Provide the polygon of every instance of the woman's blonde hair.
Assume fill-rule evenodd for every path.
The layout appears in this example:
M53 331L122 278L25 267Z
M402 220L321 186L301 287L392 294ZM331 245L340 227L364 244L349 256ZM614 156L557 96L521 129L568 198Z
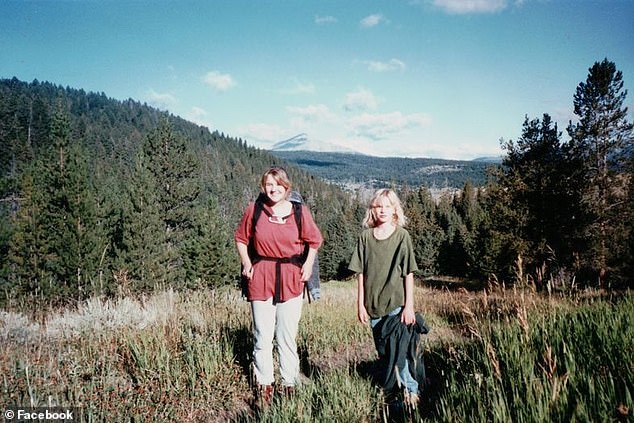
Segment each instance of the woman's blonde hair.
M377 223L373 211L374 206L379 205L382 199L386 199L391 204L394 209L393 222L399 226L405 226L406 222L406 219L400 200L395 192L390 189L384 188L376 191L370 200L362 223L363 227L370 228L375 227Z
M261 180L261 186L262 192L265 192L266 181L268 176L271 175L278 185L283 186L286 190L287 196L291 192L292 184L285 169L284 168L275 166L270 168L262 175Z

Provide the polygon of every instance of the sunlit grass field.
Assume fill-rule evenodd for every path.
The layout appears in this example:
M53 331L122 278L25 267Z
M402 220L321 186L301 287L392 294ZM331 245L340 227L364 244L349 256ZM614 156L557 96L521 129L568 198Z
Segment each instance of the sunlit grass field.
M565 294L537 294L532 291L500 288L472 291L416 286L416 306L433 330L421 339L428 379L421 406L415 413L397 415L385 405L381 390L371 378L376 357L370 329L356 321L355 282L330 282L322 285L322 300L304 305L298 343L305 382L292 398L277 397L270 409L254 413L250 369L252 344L249 306L232 287L181 292L161 290L152 295L106 300L95 298L71 308L50 310L31 315L10 310L0 311L0 341L1 405L30 407L61 406L80 408L82 421L243 422L374 422L393 421L458 422L595 422L634 421L634 298L629 294L571 291Z

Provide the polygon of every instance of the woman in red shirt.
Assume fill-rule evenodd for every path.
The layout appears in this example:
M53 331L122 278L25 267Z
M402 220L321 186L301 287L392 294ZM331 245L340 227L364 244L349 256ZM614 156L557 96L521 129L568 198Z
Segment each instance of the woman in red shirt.
M255 202L248 205L234 236L242 264L242 273L248 280L247 298L251 304L253 320L254 348L254 372L259 388L260 402L267 405L272 400L274 379L273 362L273 337L277 338L282 386L286 392L291 393L299 380L299 362L296 339L303 301L304 284L311 276L315 258L323 238L307 207L302 204L301 225L296 222L292 204L288 199L292 185L285 170L279 167L273 167L266 171L261 178L261 188L266 197L263 212L257 220L254 231L251 223L255 208ZM249 245L250 241L258 259L249 256ZM309 252L304 253L306 244Z

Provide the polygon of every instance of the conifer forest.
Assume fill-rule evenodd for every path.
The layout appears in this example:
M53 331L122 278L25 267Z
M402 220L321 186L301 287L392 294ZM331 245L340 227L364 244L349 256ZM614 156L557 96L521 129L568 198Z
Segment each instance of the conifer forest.
M247 203L258 195L260 174L271 165L284 165L324 234L325 242L319 253L322 281L348 279L347 264L358 233L365 206L361 195L324 180L268 152L249 146L246 141L200 126L131 99L120 102L98 93L38 81L26 82L14 79L0 80L0 296L3 306L18 307L24 302L64 303L99 296L149 292L159 287L178 290L236 284L240 266L232 235ZM505 154L502 163L489 165L484 181L464 180L456 193L433 199L428 186L393 182L403 202L422 278L455 277L483 283L532 285L536 290L556 289L566 284L616 289L634 287L634 136L626 105L627 89L616 64L606 59L593 64L571 97L576 117L566 128L558 128L546 110L542 116L525 116L520 138L501 141Z

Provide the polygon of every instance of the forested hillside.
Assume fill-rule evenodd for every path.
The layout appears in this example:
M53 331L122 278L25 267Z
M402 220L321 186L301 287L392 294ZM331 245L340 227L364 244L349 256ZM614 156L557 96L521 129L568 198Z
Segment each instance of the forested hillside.
M239 272L239 263L233 242L233 231L247 203L258 195L260 174L271 165L284 165L283 161L242 141L198 126L133 100L117 101L100 94L38 82L27 83L14 79L0 81L0 163L2 208L0 233L2 298L8 299L35 294L41 298L71 296L75 298L97 293L147 290L159 285L186 287L232 283ZM337 237L327 237L322 252L322 276L334 278L353 244L352 225L356 233L358 224L349 195L292 166L288 166L293 182L310 206L322 230Z
M241 140L196 125L133 100L118 101L101 94L35 81L28 83L13 79L0 80L0 284L2 302L17 305L25 298L68 301L90 296L149 291L157 287L191 288L235 283L239 265L232 234L246 204L257 196L259 175L271 165L284 165L310 207L326 241L319 253L323 280L347 277L346 264L354 247L364 211L357 192L348 192ZM577 121L569 124L566 140L546 112L541 118L526 118L520 139L506 141L504 163L491 169L481 185L467 178L459 193L433 199L428 186L382 180L374 186L395 186L404 204L421 276L446 275L482 281L529 284L541 289L587 285L631 287L634 270L634 139L625 104L626 93L621 72L607 59L590 67L587 80L579 84L573 99ZM364 183L377 178L369 164L365 175L360 167L349 171L351 178ZM330 163L314 166L337 167L341 157L334 156ZM417 162L397 162L394 167L417 167Z

